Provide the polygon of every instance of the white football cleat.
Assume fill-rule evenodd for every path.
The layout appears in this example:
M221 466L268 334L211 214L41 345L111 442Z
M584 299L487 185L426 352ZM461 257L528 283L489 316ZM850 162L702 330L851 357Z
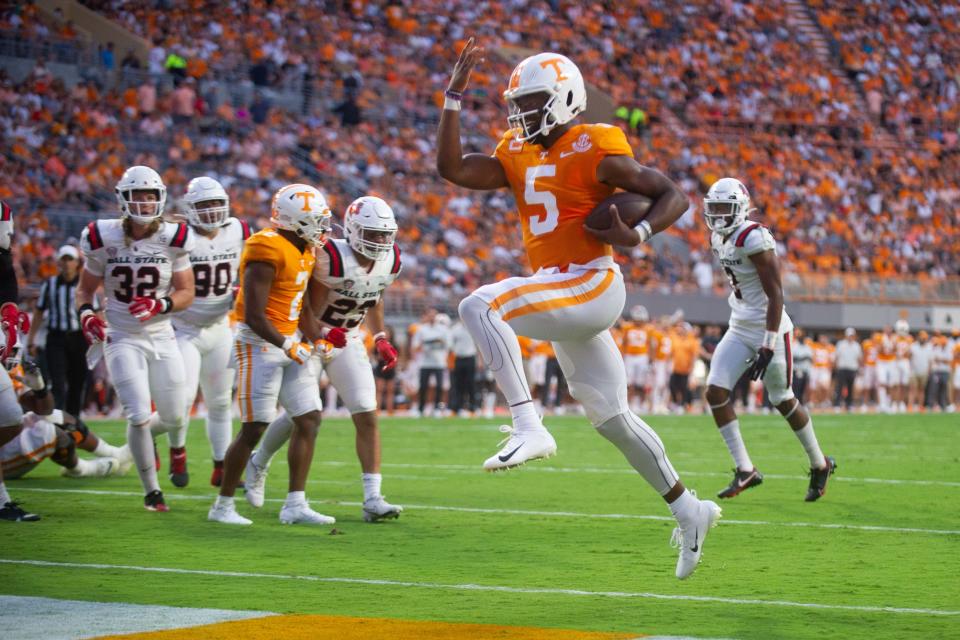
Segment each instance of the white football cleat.
M222 504L216 501L208 513L208 520L225 524L236 525L251 525L253 521L240 515L233 504Z
M700 500L697 513L686 525L682 525L675 528L671 539L671 546L680 548L679 558L676 567L676 577L682 580L692 574L700 561L704 542L709 529L715 526L717 522L721 517L722 509L715 503L708 500Z
M378 495L365 500L363 504L363 518L365 522L377 522L382 520L398 518L400 514L403 510L403 506L389 504L382 495Z
M310 507L306 501L300 504L291 506L285 504L281 510L279 516L280 524L296 524L325 525L334 524L337 520L333 517L324 515L314 511Z
M499 429L503 433L509 434L507 438L499 444L503 446L499 452L486 460L483 464L483 468L488 471L497 471L507 469L521 465L528 461L549 457L555 454L557 450L556 442L551 434L543 427L521 431L517 431L509 425L501 425Z
M61 468L61 475L65 477L77 478L86 477L106 477L115 473L120 464L115 458L101 457L92 460L88 459L82 459L78 460L78 464L72 468Z
M246 468L246 473L244 481L245 493L245 498L250 505L256 508L260 508L264 505L265 482L268 474L269 464L263 467L254 463L254 458L256 450L250 455Z

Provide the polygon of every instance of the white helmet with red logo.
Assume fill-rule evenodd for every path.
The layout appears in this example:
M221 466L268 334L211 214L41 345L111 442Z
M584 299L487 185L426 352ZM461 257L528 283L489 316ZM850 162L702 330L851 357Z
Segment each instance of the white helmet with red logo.
M369 259L376 260L389 256L393 249L398 227L394 214L390 206L381 198L373 196L364 196L352 201L344 215L344 232L345 238L351 248Z
M731 232L744 222L751 211L749 193L744 185L738 179L726 177L718 180L710 188L704 200L704 215L706 224L711 231L720 232Z
M313 246L323 246L332 227L332 215L324 197L320 191L311 186L303 184L291 184L279 189L273 198L271 210L271 224L274 228L292 231Z
M545 136L556 127L569 122L586 109L587 96L583 77L576 65L565 56L554 53L540 53L524 60L516 67L511 75L507 90L503 94L509 106L508 124L518 130L517 140L529 141L538 136ZM544 103L540 108L523 111L517 101L521 97L541 93L547 95Z

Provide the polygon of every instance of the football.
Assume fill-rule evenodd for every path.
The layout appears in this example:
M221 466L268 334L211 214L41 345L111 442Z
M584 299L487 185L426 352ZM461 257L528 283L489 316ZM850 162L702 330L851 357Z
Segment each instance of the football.
M642 221L646 216L652 203L650 199L642 195L629 192L618 192L604 200L589 213L584 221L587 226L595 229L604 230L610 228L610 216L609 209L610 205L616 205L621 219L628 227L634 227Z

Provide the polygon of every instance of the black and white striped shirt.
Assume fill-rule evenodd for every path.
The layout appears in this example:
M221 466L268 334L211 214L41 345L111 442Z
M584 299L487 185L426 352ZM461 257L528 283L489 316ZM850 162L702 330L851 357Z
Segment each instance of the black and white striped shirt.
M45 312L45 318L48 331L81 331L79 317L75 307L75 295L79 277L79 273L73 281L66 281L59 275L50 277L43 282L37 302L37 308Z

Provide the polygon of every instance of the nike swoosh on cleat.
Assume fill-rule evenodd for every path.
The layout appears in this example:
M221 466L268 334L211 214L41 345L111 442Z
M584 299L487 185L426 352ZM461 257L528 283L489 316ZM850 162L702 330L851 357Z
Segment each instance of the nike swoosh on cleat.
M497 458L502 462L506 462L511 459L516 452L522 447L524 443L522 443L512 451L506 455L501 455Z
M698 532L695 531L695 541L693 547L690 548L690 551L695 553L697 552L699 548L698 541Z

